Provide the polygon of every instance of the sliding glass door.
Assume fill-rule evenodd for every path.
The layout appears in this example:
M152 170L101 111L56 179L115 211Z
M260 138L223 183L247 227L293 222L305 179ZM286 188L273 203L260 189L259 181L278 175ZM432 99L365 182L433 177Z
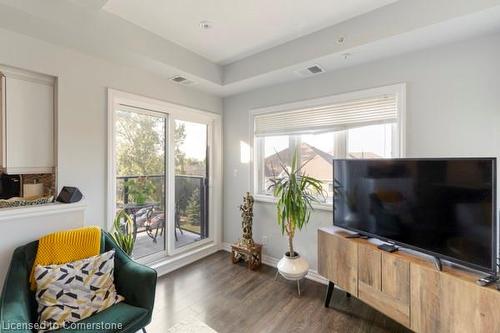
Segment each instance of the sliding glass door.
M132 257L146 263L160 260L164 257L177 254L219 239L220 228L214 227L211 212L215 213L213 199L211 195L213 172L211 166L213 159L211 148L215 116L199 111L179 110L177 106L164 105L124 99L114 101L110 121L111 125L110 144L110 198L109 225L118 212L124 211L131 219L132 225L128 226L125 218L119 221L119 228L133 234L134 242Z
M174 232L176 249L199 241L208 237L209 233L208 216L208 160L207 156L208 150L207 142L208 134L208 128L207 124L193 122L180 120L175 120L175 221Z
M132 230L135 242L132 256L137 259L164 252L166 248L166 235L165 230L167 214L166 176L167 130L167 115L130 107L121 106L116 112L115 120L116 136L116 148L115 152L116 160L116 209L125 211L131 218L133 222Z

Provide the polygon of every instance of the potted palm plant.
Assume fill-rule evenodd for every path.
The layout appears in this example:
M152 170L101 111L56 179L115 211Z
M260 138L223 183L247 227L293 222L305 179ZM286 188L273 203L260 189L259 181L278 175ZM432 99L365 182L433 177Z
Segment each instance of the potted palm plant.
M309 221L312 208L312 203L320 202L324 195L323 185L321 181L305 174L303 168L309 161L299 165L298 151L295 151L291 160L290 167L286 166L278 155L282 171L279 176L275 176L271 181L270 190L272 190L277 201L277 221L281 229L281 234L288 236L288 250L278 264L278 272L285 278L289 280L300 280L308 273L309 265L305 258L301 257L299 253L295 251L293 241L296 231L302 229Z

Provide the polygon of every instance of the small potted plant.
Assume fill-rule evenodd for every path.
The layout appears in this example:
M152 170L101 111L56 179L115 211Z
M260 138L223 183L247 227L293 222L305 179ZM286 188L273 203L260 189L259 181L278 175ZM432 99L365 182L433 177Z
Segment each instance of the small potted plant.
M133 251L135 242L134 233L134 223L130 215L125 212L125 210L119 210L116 215L113 224L113 229L111 235L114 240L120 248L130 256L131 256Z
M324 196L323 183L319 180L309 176L303 172L303 168L309 161L299 166L298 154L296 150L288 167L284 164L280 156L279 158L282 171L280 175L271 179L271 184L268 189L272 190L277 201L277 220L283 235L287 234L288 240L288 250L277 265L278 271L283 277L289 280L299 280L305 277L309 269L309 265L305 258L301 257L299 253L295 251L293 241L296 231L301 229L308 223L312 209L312 203L324 201Z

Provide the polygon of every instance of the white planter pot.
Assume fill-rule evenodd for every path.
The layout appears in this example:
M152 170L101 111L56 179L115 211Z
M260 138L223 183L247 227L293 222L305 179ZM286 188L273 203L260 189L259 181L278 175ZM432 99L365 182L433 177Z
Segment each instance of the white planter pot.
M278 271L285 279L290 280L299 280L303 278L307 275L309 269L309 265L307 261L296 252L296 256L293 258L288 257L290 256L284 255L283 258L278 262L277 267Z

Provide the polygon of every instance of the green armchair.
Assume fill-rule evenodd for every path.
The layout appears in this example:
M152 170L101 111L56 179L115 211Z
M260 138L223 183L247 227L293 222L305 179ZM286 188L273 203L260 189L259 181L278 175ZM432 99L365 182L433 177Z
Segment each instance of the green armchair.
M109 333L113 332L134 333L144 328L151 320L154 304L157 274L155 270L137 263L121 250L107 233L103 232L103 237L101 243L101 251L105 252L115 248L115 269L114 273L116 287L119 294L125 297L125 301L117 304L97 314L78 322L86 325L85 330L65 329L58 330L57 332L90 333ZM30 333L35 331L30 328L30 324L37 322L37 304L33 293L29 287L29 275L37 252L38 240L18 248L14 252L8 273L6 277L0 301L0 333ZM121 324L121 329L117 330L115 325L107 325L111 323ZM105 322L105 327L96 325Z

